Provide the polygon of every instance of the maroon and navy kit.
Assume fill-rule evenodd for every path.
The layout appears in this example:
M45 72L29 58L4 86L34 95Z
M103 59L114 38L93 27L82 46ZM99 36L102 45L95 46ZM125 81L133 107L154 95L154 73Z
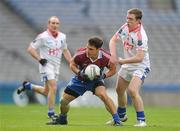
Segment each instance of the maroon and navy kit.
M100 49L98 56L99 57L95 60L91 60L93 59L89 58L86 52L86 48L80 48L76 54L75 53L74 61L78 66L78 67L80 70L84 69L90 64L94 64L98 66L101 70L101 72L103 71L106 66L108 69L110 58L110 54L106 51L102 49ZM101 78L96 79L92 81L86 82L82 81L77 75L73 77L67 86L65 90L65 93L69 94L73 96L77 97L84 94L87 91L93 91L91 92L95 93L95 88L98 86L104 86L104 80Z
M93 64L97 65L101 70L103 70L105 66L106 67L108 68L109 65L110 55L108 52L102 49L100 49L99 54L97 59L93 61L92 59L88 57L86 52L86 48L82 48L80 49L79 49L75 56L74 60L77 65L78 65L80 70L85 68L86 67L88 66L86 65Z

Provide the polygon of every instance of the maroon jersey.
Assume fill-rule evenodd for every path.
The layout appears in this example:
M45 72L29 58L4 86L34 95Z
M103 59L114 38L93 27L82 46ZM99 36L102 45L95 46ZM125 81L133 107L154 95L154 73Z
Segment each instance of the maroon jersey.
M94 64L98 66L98 68L99 66L102 72L105 66L106 67L108 68L109 67L110 55L108 52L102 49L100 49L98 56L99 57L95 60L94 61L89 58L86 53L86 48L83 48L79 49L77 53L76 52L74 60L76 64L77 64L79 69L81 70L85 68L86 67L88 66L86 65L93 64Z

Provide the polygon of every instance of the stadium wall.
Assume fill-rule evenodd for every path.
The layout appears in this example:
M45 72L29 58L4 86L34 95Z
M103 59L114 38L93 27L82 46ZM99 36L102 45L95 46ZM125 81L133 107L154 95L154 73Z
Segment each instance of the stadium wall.
M173 85L166 85L160 84L158 85L150 84L146 85L144 85L143 89L141 92L145 105L150 106L180 106L180 100L179 102L180 97L179 92L180 94L180 86L179 84ZM27 92L23 95L17 96L16 91L17 87L21 85L19 82L13 82L11 83L0 83L0 104L15 104L20 106L24 106L30 103L35 103L46 104L46 99L44 96L40 96L31 92L31 91ZM72 106L103 106L103 104L96 96L92 96L92 92L87 92L82 96L84 97L80 97L76 100L71 103ZM56 105L57 103L58 105L61 94L67 83L66 81L62 82L58 83L58 89L56 99ZM108 88L107 91L109 96L117 103L117 96L115 92L115 89L111 88ZM131 101L129 97L128 99L128 103L131 104Z

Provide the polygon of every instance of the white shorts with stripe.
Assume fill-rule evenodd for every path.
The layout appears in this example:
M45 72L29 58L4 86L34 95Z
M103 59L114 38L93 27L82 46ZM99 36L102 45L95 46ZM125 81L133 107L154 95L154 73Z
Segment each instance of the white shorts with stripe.
M139 77L143 82L145 78L146 78L150 71L150 68L146 67L147 68L140 67L142 68L133 69L135 68L123 68L123 67L119 70L118 75L120 76L126 80L126 81L130 82L133 76L136 76Z
M58 80L59 72L59 65L56 65L48 62L45 66L43 66L39 65L39 69L40 73L41 81L45 81L44 82L48 80L53 80L53 79L57 81Z

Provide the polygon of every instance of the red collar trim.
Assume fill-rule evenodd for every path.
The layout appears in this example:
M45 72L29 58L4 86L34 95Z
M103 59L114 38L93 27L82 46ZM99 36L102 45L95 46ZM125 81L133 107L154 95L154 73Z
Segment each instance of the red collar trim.
M129 32L136 32L140 31L141 25L142 24L138 24L134 29L129 30Z
M55 39L57 37L59 33L57 32L52 32L51 30L47 29L48 33L54 37Z

